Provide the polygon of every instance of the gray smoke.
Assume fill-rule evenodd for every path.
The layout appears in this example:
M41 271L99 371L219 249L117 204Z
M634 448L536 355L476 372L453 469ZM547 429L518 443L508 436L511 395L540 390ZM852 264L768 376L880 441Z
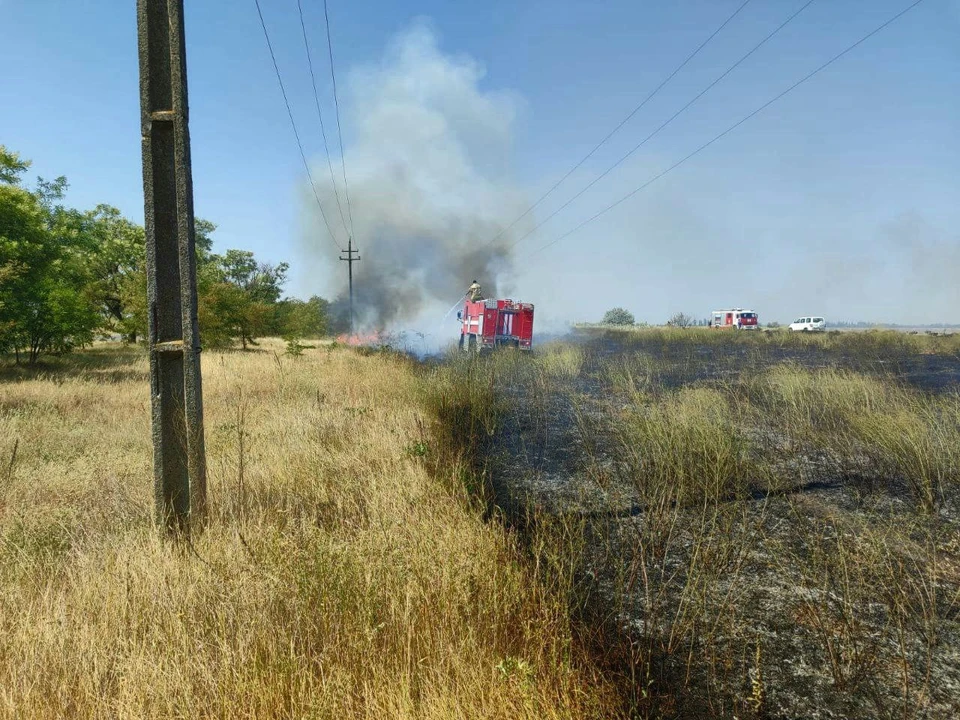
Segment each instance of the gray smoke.
M889 283L886 287L887 314L897 322L958 322L957 313L960 306L960 284L957 280L960 269L960 235L948 232L931 223L919 212L911 211L901 215L883 228L878 245L887 249Z
M380 63L351 71L342 109L346 112L344 126L355 134L345 152L354 229L354 246L359 248L362 261L354 266L355 300L360 326L378 330L413 320L427 309L446 308L464 293L471 280L478 279L490 297L505 291L511 275L511 242L530 225L519 224L497 239L498 234L525 209L526 196L510 181L511 131L518 103L510 94L479 89L485 71L471 58L441 54L434 33L420 24L400 35L389 47ZM328 241L314 240L313 251L337 267L330 268L341 307L346 295L346 267L334 258ZM341 224L325 161L314 165L314 177L328 179L320 195L331 223ZM326 233L315 206L308 203L312 238ZM346 238L340 226L336 241L346 247ZM348 211L340 186L344 215Z

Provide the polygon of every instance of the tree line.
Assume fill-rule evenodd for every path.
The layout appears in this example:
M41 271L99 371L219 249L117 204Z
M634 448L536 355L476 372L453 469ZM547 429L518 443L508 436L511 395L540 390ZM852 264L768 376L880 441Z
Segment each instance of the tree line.
M600 324L613 325L633 326L638 325L633 314L624 308L620 307L615 307L605 312ZM683 328L705 326L709 326L711 322L711 318L697 318L682 312L678 312L671 316L666 323L667 326ZM642 327L647 323L639 323Z
M36 362L42 355L62 353L91 343L98 336L119 336L131 343L143 338L147 331L147 308L144 227L124 217L117 208L104 204L85 211L65 207L63 202L68 184L63 176L50 181L38 177L34 189L25 188L24 177L31 163L0 144L0 353L13 355L17 361ZM291 339L318 337L327 333L330 312L329 303L318 295L306 300L283 296L289 264L261 262L250 251L231 249L221 254L213 253L214 222L195 220L199 327L204 346L227 346L239 343L245 349L259 337L278 335Z

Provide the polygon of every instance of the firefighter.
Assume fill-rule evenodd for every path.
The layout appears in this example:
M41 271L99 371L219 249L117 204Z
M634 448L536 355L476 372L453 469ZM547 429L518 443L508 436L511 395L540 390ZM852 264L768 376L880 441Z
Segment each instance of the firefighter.
M480 284L474 279L467 292L467 298L471 301L475 302L483 299L483 296Z

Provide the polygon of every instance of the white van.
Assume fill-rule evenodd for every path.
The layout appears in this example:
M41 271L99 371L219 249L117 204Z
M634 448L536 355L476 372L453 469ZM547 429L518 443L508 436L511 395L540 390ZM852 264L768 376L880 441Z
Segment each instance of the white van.
M808 316L797 319L788 326L791 331L824 331L826 327L825 319L822 317Z

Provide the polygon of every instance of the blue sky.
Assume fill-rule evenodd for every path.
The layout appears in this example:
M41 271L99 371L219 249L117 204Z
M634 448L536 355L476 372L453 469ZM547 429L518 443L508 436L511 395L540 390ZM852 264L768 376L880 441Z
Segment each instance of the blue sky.
M680 310L700 316L728 303L754 307L768 320L813 313L835 318L915 322L958 321L960 256L960 94L960 1L928 0L814 79L610 214L541 253L532 252L682 157L904 7L907 0L817 0L783 31L615 172L517 247L515 265L501 286L537 304L542 318L552 321L594 319L613 304L655 323ZM427 28L438 57L477 67L474 93L503 109L504 127L473 123L450 108L449 124L477 173L520 193L519 208L533 201L613 127L739 4L740 0L627 1L395 2L330 0L348 173L377 147L363 127L373 102L365 84L392 61L388 49L415 28ZM342 268L329 261L333 246L305 218L304 175L252 0L188 2L186 19L196 210L219 225L215 245L251 249L267 260L292 262L291 293L335 295ZM105 201L142 220L135 3L112 0L1 0L0 142L34 160L32 174L69 177L71 204L85 208ZM534 215L541 218L640 140L801 5L803 0L753 0L717 38ZM326 172L294 0L262 0L264 13L315 176ZM321 2L302 0L329 133L334 125Z

